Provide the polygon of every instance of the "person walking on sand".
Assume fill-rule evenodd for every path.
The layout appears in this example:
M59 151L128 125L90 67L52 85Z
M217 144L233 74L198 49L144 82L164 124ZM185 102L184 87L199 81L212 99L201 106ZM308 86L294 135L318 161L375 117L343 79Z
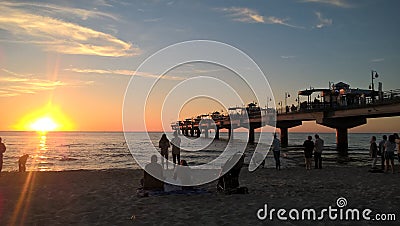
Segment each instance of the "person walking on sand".
M376 137L374 136L372 136L370 142L370 148L369 152L370 156L372 159L372 169L376 169L377 158L378 148L376 142Z
M378 155L382 156L381 157L381 169L384 170L385 166L385 144L387 141L387 136L385 135L383 135L382 140L379 142L378 147Z
M394 135L390 135L387 142L386 141L385 148L385 172L387 172L389 167L389 161L390 163L392 173L394 173L394 153L396 149L395 137Z
M159 147L161 150L161 154L163 158L161 158L162 166L164 169L164 158L166 159L166 169L168 169L168 150L170 146L170 143L166 135L167 134L163 134L159 142Z
M276 165L276 169L279 170L280 170L280 165L281 167L280 160L280 141L277 137L276 133L275 132L274 137L271 148L273 152L274 157Z
M175 164L180 164L180 151L181 137L180 139L176 130L174 133L174 137L171 141L172 147L172 154L174 166L175 169Z
M0 172L1 174L3 163L3 154L6 150L6 146L5 145L2 141L2 139L0 136Z
M320 138L318 134L315 134L315 140L316 138L314 145L314 155L315 169L322 169L322 154L324 145L324 141Z
M305 162L306 170L310 170L311 168L311 164L312 158L314 147L314 142L312 140L312 136L308 136L308 139L304 141L303 145L304 149Z

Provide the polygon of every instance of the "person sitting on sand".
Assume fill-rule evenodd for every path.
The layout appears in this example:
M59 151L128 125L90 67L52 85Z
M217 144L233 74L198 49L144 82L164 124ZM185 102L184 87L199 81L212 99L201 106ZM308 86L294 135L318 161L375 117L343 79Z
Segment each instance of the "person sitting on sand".
M173 178L175 179L173 180L177 180L183 185L182 188L183 189L185 190L190 188L192 187L188 186L192 184L192 177L189 166L185 160L181 160L179 165L176 167Z
M383 135L382 139L379 143L378 148L378 156L380 153L381 159L381 169L384 170L385 164L385 144L387 141L387 136L385 135Z
M273 141L271 147L271 148L273 152L274 157L276 165L276 169L279 170L280 170L281 165L280 162L280 150L281 150L279 138L278 140L277 136L275 132Z
M27 154L22 155L20 158L19 156L18 164L19 168L19 172L26 172L26 164L27 160L29 157L29 155Z
M166 134L163 134L159 142L159 147L161 150L161 155L164 157L161 159L162 167L164 168L164 158L167 160L166 161L166 167L168 170L168 150L170 146L170 142L167 137Z
M163 174L163 170L162 166L158 163L157 162L157 156L152 154L151 158L151 162L145 166L144 172L144 176L141 182L142 182L143 189L148 190L163 190L164 183L160 180L164 178Z
M377 157L378 148L376 142L376 138L377 137L373 136L371 138L370 144L370 148L369 152L370 156L372 159L372 168L375 169L376 167L376 163L378 158Z
M322 154L324 145L324 141L320 138L318 134L315 134L315 139L316 139L314 143L314 153L315 169L322 169Z
M312 155L313 155L314 143L312 140L312 136L308 136L308 138L303 144L304 149L305 163L306 169L309 170L311 169Z
M1 174L3 163L3 154L6 150L6 146L5 145L2 141L2 139L0 136L0 172Z
M387 142L386 141L385 148L385 163L386 161L385 172L389 171L388 170L389 164L390 161L391 170L393 174L394 172L394 153L396 148L395 137L394 135L390 135Z

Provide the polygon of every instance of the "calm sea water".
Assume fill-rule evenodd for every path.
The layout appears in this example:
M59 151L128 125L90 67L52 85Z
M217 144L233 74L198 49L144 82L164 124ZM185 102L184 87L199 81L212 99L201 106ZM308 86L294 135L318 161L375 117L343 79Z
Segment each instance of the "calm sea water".
M127 146L123 133L119 132L50 132L45 135L41 135L35 132L0 132L0 136L7 147L7 151L4 155L4 160L3 171L16 171L18 168L18 157L26 153L31 155L27 162L27 170L34 171L57 171L87 169L93 170L118 168L120 169L129 168L133 169L139 167L132 156ZM367 164L368 156L369 140L372 135L376 135L379 141L383 134L349 134L349 140L350 156L356 156L357 161ZM223 140L213 146L212 144L205 150L194 152L182 152L181 156L191 164L203 164L217 157L221 152L221 145L227 142ZM334 150L336 137L333 133L325 133L320 135L325 141L326 150L325 155L337 156ZM140 150L147 150L149 143L144 141L148 138L145 133L131 133L133 139L129 141ZM308 134L306 133L289 133L289 142L291 146L297 146L301 145ZM158 143L161 133L150 133L149 136L154 145ZM235 138L240 142L245 139L246 133L235 133ZM301 157L301 151L293 151L287 153L293 157ZM227 133L221 133L221 138L227 139Z

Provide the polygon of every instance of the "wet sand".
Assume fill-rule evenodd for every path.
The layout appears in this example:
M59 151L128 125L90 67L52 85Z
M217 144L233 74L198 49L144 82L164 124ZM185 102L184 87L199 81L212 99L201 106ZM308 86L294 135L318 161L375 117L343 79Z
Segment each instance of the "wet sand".
M354 225L377 224L372 221L330 221L326 222L292 221L280 221L275 217L272 221L268 219L260 221L255 213L267 203L269 208L297 208L301 209L310 208L322 209L331 206L336 207L336 202L339 197L346 197L348 208L370 208L375 213L396 213L397 222L378 222L379 225L388 224L398 225L400 218L400 174L370 173L368 167L347 167L327 166L321 170L312 170L306 171L303 167L295 166L276 171L272 168L260 169L255 172L248 172L246 167L242 169L240 180L241 186L246 186L249 190L249 194L226 195L215 192L216 182L201 186L211 192L206 194L153 196L141 198L136 196L136 190L139 186L138 181L142 176L142 170L71 171L57 172L33 172L29 173L5 172L0 175L0 225L149 225L153 224L168 225L253 225L272 224L279 225L286 224L293 225L324 224L328 223L334 225L341 224Z

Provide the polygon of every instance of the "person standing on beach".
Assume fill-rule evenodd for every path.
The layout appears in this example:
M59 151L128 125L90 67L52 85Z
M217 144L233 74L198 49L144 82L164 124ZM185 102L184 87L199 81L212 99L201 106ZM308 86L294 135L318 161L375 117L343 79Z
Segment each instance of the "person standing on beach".
M369 152L370 156L372 159L372 168L374 169L376 168L376 164L378 157L377 159L378 148L376 142L376 138L377 137L373 136L371 138L370 144L370 148Z
M168 150L170 146L170 143L166 135L167 134L163 134L159 142L159 147L161 150L161 154L163 158L161 158L162 166L164 169L164 158L166 159L166 169L168 169Z
M174 133L174 137L171 141L172 147L172 154L174 166L175 169L175 164L177 164L179 165L181 161L180 160L180 148L181 138L178 137L178 134L176 130Z
M322 154L324 143L324 141L320 138L318 134L315 134L315 140L316 138L314 145L314 153L315 169L322 169Z
M308 139L303 143L305 159L305 165L307 170L310 170L311 168L311 164L312 158L314 147L314 142L312 140L312 136L308 136Z
M394 153L396 149L395 137L394 135L390 135L387 142L386 141L385 148L385 163L386 161L385 172L389 171L388 170L389 164L390 161L391 170L393 174L394 172Z
M5 145L2 141L2 139L0 136L0 172L1 174L3 163L3 154L6 150L6 146Z
M381 157L381 169L384 170L385 166L385 144L387 141L387 136L385 135L383 135L381 140L378 145L378 155L382 156Z
M276 133L275 132L274 137L271 148L273 152L274 157L276 165L276 169L279 170L280 170L280 141L277 137Z
M395 133L393 134L395 138L395 142L397 147L397 152L399 164L399 174L400 172L400 139L398 133Z

